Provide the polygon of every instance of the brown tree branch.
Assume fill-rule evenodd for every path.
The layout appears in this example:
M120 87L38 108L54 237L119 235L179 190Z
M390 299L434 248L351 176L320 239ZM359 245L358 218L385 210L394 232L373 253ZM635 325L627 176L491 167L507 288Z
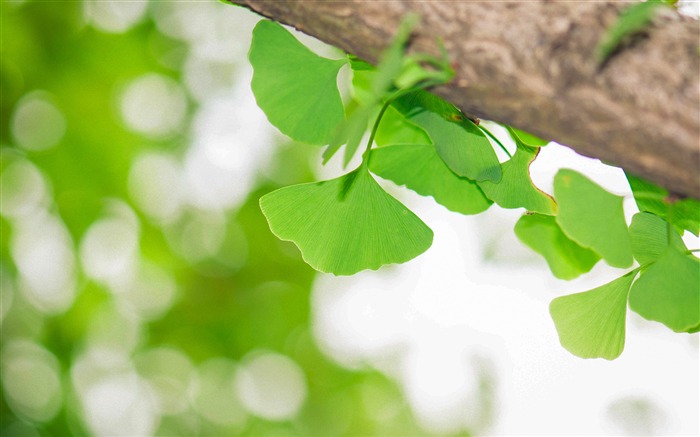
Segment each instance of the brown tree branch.
M569 146L584 155L595 157L646 178L678 194L700 198L700 28L697 20L680 16L670 9L661 14L647 32L624 47L601 68L593 60L595 47L607 28L615 21L624 4L611 2L562 2L540 1L515 2L423 1L399 0L390 1L256 0L229 0L273 19L289 25L369 61L374 61L389 42L402 17L409 12L419 13L421 20L409 49L438 54L438 40L442 41L455 65L456 77L451 83L433 90L469 114L511 125Z

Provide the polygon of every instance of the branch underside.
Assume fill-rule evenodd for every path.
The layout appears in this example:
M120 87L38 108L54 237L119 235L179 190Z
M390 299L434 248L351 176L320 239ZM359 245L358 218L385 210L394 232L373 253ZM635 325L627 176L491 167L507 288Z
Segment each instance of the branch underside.
M581 154L597 158L654 182L679 195L700 198L700 27L697 20L677 15L672 9L663 12L648 30L622 47L602 68L597 65L594 55L596 45L616 19L625 3L603 2L470 2L397 0L393 1L255 0L228 0L290 26L374 63L390 41L403 16L410 12L419 13L421 20L411 41L410 50L439 54L439 40L443 43L454 63L456 76L452 83L432 90L469 114L510 125L571 147Z

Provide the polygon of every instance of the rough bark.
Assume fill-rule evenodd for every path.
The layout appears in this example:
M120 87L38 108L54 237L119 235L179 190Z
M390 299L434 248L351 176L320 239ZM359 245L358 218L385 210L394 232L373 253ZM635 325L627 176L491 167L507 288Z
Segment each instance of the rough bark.
M375 61L392 36L403 16L412 10L421 16L409 49L438 54L438 39L443 41L456 69L456 78L449 84L433 90L467 113L514 126L571 147L583 155L595 157L653 181L677 194L700 198L700 28L697 20L679 15L670 9L662 13L645 33L624 46L602 68L596 64L593 53L599 40L625 5L612 2L558 2L538 1L518 2L395 1L251 0L229 0L273 19L289 25L369 61Z

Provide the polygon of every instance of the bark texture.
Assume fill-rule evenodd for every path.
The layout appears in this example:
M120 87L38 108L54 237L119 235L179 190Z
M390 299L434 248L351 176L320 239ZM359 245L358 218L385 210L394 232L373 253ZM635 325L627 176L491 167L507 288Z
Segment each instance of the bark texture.
M663 11L647 31L624 46L601 68L594 61L594 49L607 28L613 24L625 4L612 2L559 2L543 1L509 2L404 0L382 1L352 0L343 1L303 0L229 0L275 20L289 25L369 61L375 61L390 41L403 16L410 12L417 12L422 19L410 43L410 50L439 54L437 40L441 39L455 65L456 77L452 82L433 91L469 114L511 125L571 147L581 154L597 158L655 182L676 194L700 198L700 27L697 20L680 16L670 9Z

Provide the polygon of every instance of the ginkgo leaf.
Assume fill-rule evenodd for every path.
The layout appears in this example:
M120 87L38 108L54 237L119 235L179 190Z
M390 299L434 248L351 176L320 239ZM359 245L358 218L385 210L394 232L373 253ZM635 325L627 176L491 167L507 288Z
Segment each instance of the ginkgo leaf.
M417 91L398 98L393 104L407 119L426 131L440 156L451 170L460 176L479 181L488 180L497 183L501 178L501 167L496 154L488 139L480 129L470 120L466 118L456 107L433 95L424 91Z
M675 247L669 246L663 254L641 274L639 278L632 287L629 300L630 308L646 319L660 322L677 332L685 332L695 329L700 323L700 260L690 255L680 251Z
M339 178L327 181L285 187L264 196L260 199L260 205L273 233L281 239L294 242L299 248L305 261L317 270L341 275L351 275L365 269L375 270L385 264L406 262L428 249L432 243L433 233L423 222L402 204L383 190L369 173L364 163L358 169Z
M655 261L664 254L670 244L680 251L685 251L686 249L681 237L666 221L657 216L647 212L637 213L633 218L629 230L633 254L635 258L642 266Z
M418 21L418 15L410 14L404 18L389 47L383 52L376 68L371 67L368 63L350 59L350 63L353 68L353 88L356 105L349 113L347 121L340 126L332 137L328 148L324 151L323 158L325 164L345 143L344 165L347 166L356 152L369 122L379 111L384 101L393 90L393 83L402 72L405 46L412 29Z
M541 214L526 214L521 217L515 226L515 233L523 243L544 257L555 277L567 280L573 279L591 270L600 258L598 254L588 249L582 247L565 235L556 222L555 217Z
M540 138L536 136L518 129L511 127L507 127L510 134L514 141L519 142L531 147L542 147L548 145L549 141Z
M554 182L554 190L558 205L557 222L566 235L580 245L596 251L610 266L624 268L631 266L633 261L630 239L623 212L623 198L612 194L579 173L568 169L562 169L556 174Z
M433 197L436 201L452 211L468 214L476 214L487 209L492 203L484 194L475 182L458 176L451 171L437 153L433 145L393 145L371 150L370 159L370 170L381 177L391 180L400 185L404 185L421 195Z
M342 123L336 131L331 140L329 145L323 153L323 164L327 163L330 159L340 148L344 143L346 146L343 163L346 167L357 150L367 129L369 121L373 114L375 108L364 105L351 104L347 109L347 116L346 121Z
M640 211L647 211L665 219L676 227L682 233L684 229L689 231L697 236L700 232L700 201L690 198L673 201L670 198L668 191L649 182L641 178L625 173L634 195L636 203Z
M298 141L318 145L325 145L330 141L337 127L344 119L343 103L336 83L338 71L348 61L344 59L332 60L321 57L312 52L280 25L267 19L256 24L253 34L249 57L254 70L252 81L252 89L259 107L264 111L270 122L286 135Z
M638 271L634 270L618 279L589 291L555 298L550 305L550 313L555 324L562 346L573 354L582 358L601 358L612 360L618 357L624 348L627 299L631 285Z
M372 81L372 90L374 95L381 98L392 85L394 81L399 75L403 67L404 54L406 45L413 29L419 20L418 14L409 13L403 19L393 38L391 43L384 51L377 65L376 74Z
M378 146L382 146L400 144L432 144L429 137L425 131L416 125L410 122L401 114L394 107L390 106L386 110L380 123L375 138L375 142Z
M630 5L622 11L616 22L606 31L596 49L595 55L598 62L603 63L617 48L622 41L627 37L644 30L651 22L660 7L668 6L668 2L657 0L647 0L649 1L635 3Z
M556 204L553 198L536 187L530 178L529 167L539 153L539 149L527 146L517 141L517 149L512 158L502 164L502 179L497 183L486 181L478 183L486 195L500 206L504 208L515 208L524 207L529 211L552 215L556 213Z

